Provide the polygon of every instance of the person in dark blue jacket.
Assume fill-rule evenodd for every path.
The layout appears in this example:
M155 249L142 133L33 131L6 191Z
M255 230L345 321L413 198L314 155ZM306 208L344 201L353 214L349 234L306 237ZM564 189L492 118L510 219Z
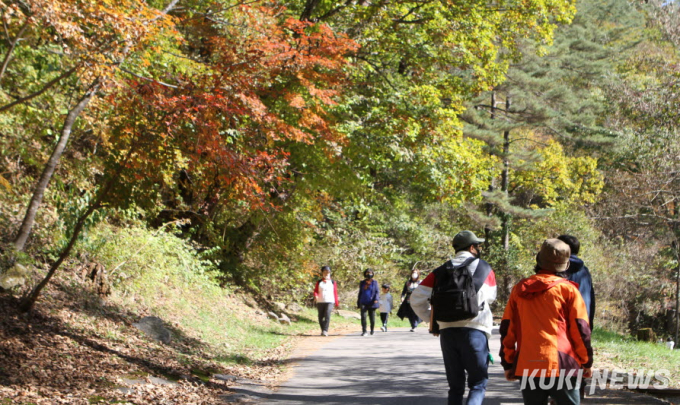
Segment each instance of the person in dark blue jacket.
M568 279L579 284L579 290L585 303L588 312L590 327L592 331L594 327L593 323L595 312L595 292L590 271L585 265L583 261L577 256L580 249L580 241L574 236L565 234L559 236L558 239L566 243L571 248L570 265L565 274Z
M370 269L366 269L364 272L364 277L365 279L360 282L357 302L357 306L361 311L362 336L367 336L367 313L370 320L370 334L374 335L375 319L375 312L379 305L379 291L378 282L373 279L375 273Z

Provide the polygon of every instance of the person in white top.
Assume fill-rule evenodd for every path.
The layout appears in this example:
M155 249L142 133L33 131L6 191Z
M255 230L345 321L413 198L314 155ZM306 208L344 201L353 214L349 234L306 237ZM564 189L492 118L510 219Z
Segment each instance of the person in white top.
M331 270L329 266L323 266L321 269L322 279L317 282L314 291L314 298L317 306L318 314L318 319L322 336L328 336L328 331L333 307L339 307L339 303L337 291L337 286L334 280L331 279Z

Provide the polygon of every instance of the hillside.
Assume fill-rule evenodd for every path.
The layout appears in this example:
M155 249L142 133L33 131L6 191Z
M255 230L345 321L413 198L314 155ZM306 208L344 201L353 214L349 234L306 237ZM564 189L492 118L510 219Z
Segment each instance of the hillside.
M142 404L176 400L180 403L218 403L221 396L230 394L229 382L211 378L215 373L273 383L284 370L281 363L295 342L293 337L317 326L308 310L292 315L293 325L283 325L267 317L266 310L274 310L281 314L280 309L256 303L252 296L223 289L205 274L187 272L186 268L201 265L173 236L155 236L141 232L152 241L147 243L148 251L141 250L135 244L136 257L124 256L126 250L118 243L117 252L136 266L134 258L158 262L153 272L134 272L130 266L124 268L126 279L112 277L111 291L105 295L98 293L98 286L82 274L78 263L56 278L31 314L21 314L17 309L18 299L7 293L0 294L0 365L0 397L7 403L56 403L83 404L116 402ZM150 338L133 325L145 316L157 316L163 318L173 337L167 345ZM137 385L125 394L126 380L145 380L151 377L163 378L173 385ZM161 278L158 284L148 284L145 275ZM185 261L171 261L170 254ZM157 243L165 243L166 251Z

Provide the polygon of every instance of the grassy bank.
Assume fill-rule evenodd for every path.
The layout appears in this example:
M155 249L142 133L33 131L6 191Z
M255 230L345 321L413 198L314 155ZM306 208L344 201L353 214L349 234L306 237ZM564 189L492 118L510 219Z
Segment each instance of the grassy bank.
M629 372L633 370L652 370L665 369L670 372L671 387L680 388L680 350L669 350L664 344L638 341L632 337L601 329L595 328L592 335L592 344L595 354L595 368L625 370Z

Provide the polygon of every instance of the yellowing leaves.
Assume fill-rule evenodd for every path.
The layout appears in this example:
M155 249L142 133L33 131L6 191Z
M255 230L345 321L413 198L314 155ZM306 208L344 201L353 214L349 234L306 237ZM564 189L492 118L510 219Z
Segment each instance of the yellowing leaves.
M78 67L81 80L90 82L98 76L116 82L114 73L122 62L133 53L155 38L162 31L164 36L178 35L173 29L173 19L161 14L160 10L150 7L144 0L109 0L97 1L81 0L28 0L26 5L30 11L29 23L36 36L41 38L48 45L53 44L62 48L62 52L69 57L63 60L68 67ZM8 23L21 23L27 19L27 15L16 15L16 20ZM144 59L141 64L147 67L149 62Z
M0 175L0 186L1 186L7 191L11 191L12 189L12 187L10 183L4 177Z
M597 169L597 159L590 157L571 157L565 156L562 145L554 140L550 140L545 147L535 148L540 158L535 162L530 164L528 168L514 171L512 176L515 192L521 191L530 192L541 198L545 205L552 206L560 202L591 203L595 202L604 185L604 177Z

